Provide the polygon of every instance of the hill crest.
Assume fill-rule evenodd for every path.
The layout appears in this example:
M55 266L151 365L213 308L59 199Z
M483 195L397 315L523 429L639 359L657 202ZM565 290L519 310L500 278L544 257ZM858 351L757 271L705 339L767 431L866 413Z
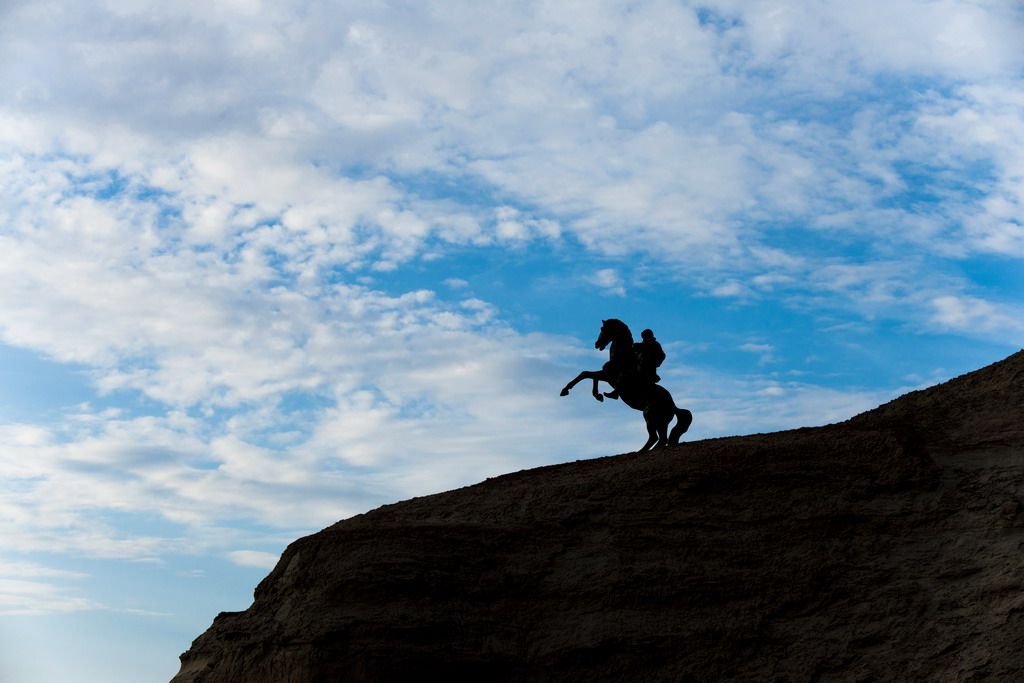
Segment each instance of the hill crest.
M185 654L174 683L245 681L386 681L451 677L494 681L565 680L621 681L984 678L1024 674L1018 643L1024 638L1024 580L1017 561L1024 536L1024 351L998 363L899 398L839 424L687 443L653 453L612 456L511 473L465 488L389 505L336 524L290 545L245 612L222 613Z

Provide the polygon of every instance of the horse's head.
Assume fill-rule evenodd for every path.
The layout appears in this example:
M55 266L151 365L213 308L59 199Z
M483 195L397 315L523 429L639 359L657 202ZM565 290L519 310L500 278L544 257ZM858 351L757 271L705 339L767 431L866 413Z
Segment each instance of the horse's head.
M627 341L631 350L632 346L632 335L625 323L617 319L602 320L602 326L598 337L595 343L595 348L599 350L603 351L609 343L620 340Z

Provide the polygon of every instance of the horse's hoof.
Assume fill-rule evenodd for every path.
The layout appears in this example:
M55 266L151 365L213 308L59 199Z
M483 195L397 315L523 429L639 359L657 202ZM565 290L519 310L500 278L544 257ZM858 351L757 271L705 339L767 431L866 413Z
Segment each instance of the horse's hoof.
M595 394L594 396L597 401L602 402L603 402L604 398L603 396L599 394Z
M567 388L563 388L560 393L560 396L568 396L569 394L569 389Z

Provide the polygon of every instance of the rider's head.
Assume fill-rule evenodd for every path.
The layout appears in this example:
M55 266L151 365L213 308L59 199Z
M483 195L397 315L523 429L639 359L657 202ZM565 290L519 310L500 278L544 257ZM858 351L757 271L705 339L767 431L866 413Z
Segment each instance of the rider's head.
M654 340L654 334L651 329L644 329L641 333L641 338L644 340Z

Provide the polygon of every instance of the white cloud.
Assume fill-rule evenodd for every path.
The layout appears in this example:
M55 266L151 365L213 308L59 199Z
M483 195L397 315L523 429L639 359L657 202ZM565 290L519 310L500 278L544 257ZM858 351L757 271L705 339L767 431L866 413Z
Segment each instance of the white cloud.
M87 576L79 572L57 569L32 562L13 562L0 560L0 577L7 578L30 578L51 577L69 579L80 579Z
M721 284L714 287L710 292L713 297L724 298L743 297L748 296L751 292L749 288L742 283L734 279L730 279Z
M13 562L0 559L0 616L31 615L75 612L99 608L98 604L86 598L70 595L68 588L40 579L63 580L78 580L85 577L82 573L56 569L32 562Z
M247 550L230 551L227 555L230 560L236 564L246 567L253 567L263 569L272 569L277 563L280 557L278 554L261 551Z
M964 248L956 225L967 220L973 249L1018 250L1019 228L1013 221L1011 149L1000 156L998 191L989 201L963 198L930 216L877 206L905 186L901 165L935 162L936 135L952 150L979 140L988 156L1001 154L998 142L1018 140L1019 110L1005 94L1001 110L985 104L1001 93L1021 93L1013 75L1024 60L1015 48L1022 18L1012 7L908 1L874 4L870 13L838 3L785 2L768 6L716 1L697 9L651 0L626 9L613 2L560 7L514 3L500 8L455 2L440 13L428 7L383 8L317 3L301 13L285 4L250 12L246 5L118 5L65 8L42 23L33 4L13 9L8 19L7 70L13 92L47 92L46 102L9 96L5 122L19 148L48 155L53 145L138 176L141 182L179 194L186 240L232 244L231 234L261 221L281 221L260 234L305 276L334 265L391 269L419 253L428 240L519 242L568 234L609 255L641 251L714 271L767 242L750 224L778 214L814 225L948 252ZM469 207L425 201L384 176L427 173L457 184L467 178L538 209L526 218L504 205L495 221ZM828 107L845 93L871 94L873 77L934 78L936 92L916 94L897 83L886 105L860 104L854 121L796 118L779 98ZM936 93L967 78L986 82L943 96ZM961 170L956 154L938 160L955 174ZM946 116L941 108L961 101L966 112ZM965 115L983 107L983 125ZM999 140L984 142L984 130L999 131ZM358 179L344 177L348 168L361 168Z
M930 321L939 327L970 335L982 335L995 333L1014 338L1019 342L1024 339L1024 318L1020 309L997 305L985 300L969 296L958 296L949 295L933 298L934 314Z
M617 270L613 268L606 268L595 271L593 274L585 276L586 281L606 291L606 293L621 297L626 295L626 291L621 278Z
M61 588L45 582L16 579L0 578L0 615L8 616L74 612L97 609L97 604L89 599L67 595Z
M747 342L738 347L739 350L749 353L757 354L759 357L758 364L763 365L775 362L776 359L774 354L775 348L772 344L765 343ZM774 391L776 388L772 388L764 391Z

